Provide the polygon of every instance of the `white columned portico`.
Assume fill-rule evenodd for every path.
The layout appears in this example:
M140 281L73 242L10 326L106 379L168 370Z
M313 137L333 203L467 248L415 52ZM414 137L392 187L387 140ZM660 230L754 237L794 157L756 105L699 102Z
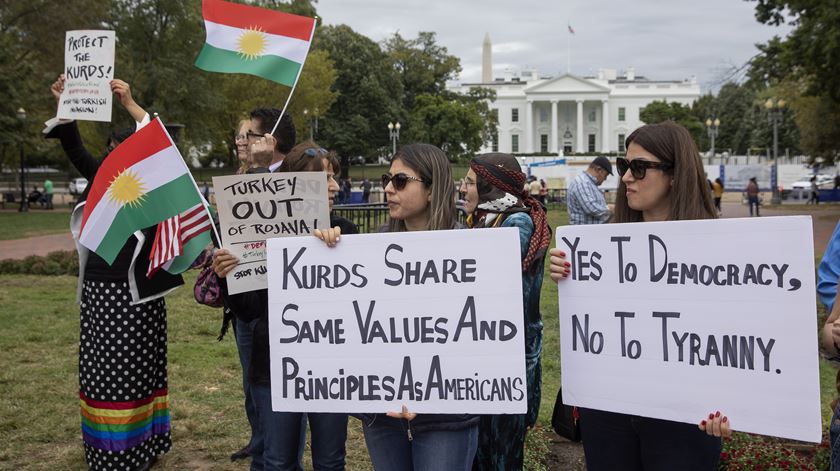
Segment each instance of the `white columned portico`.
M580 153L584 153L583 128L583 100L576 100L577 105L576 122L576 152Z
M550 140L549 152L555 155L558 151L558 131L557 127L558 115L558 100L551 100L551 119Z
M524 153L534 153L533 144L533 120L533 100L527 100L526 104L525 121L525 134Z
M610 153L610 123L609 104L608 100L602 100L602 123L601 130L602 128L601 151L603 153Z

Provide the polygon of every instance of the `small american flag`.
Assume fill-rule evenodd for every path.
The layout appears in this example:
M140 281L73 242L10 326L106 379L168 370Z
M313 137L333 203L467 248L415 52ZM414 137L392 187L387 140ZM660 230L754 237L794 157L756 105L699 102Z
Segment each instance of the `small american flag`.
M182 254L183 247L191 240L197 236L210 230L211 221L208 213L203 204L198 204L176 216L168 219L158 224L156 235L149 258L150 262L147 274L149 278L160 268L168 268L167 264Z
M567 24L568 29L569 33L574 34L575 34L575 30L573 28L570 24Z

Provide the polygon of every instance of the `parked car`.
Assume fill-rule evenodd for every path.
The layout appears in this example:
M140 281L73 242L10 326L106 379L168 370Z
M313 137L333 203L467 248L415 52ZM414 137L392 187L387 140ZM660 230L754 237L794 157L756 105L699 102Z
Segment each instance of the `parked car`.
M792 189L811 189L811 179L814 175L805 175L791 185ZM829 188L833 186L833 177L829 176L830 175L819 174L816 181L818 188Z
M70 180L69 185L69 193L72 195L81 195L86 189L88 184L88 180L84 178L75 178Z

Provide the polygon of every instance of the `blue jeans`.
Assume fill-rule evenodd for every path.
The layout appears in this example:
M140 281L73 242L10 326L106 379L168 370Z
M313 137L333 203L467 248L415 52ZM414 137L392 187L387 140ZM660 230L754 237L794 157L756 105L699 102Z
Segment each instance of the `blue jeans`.
M248 446L252 456L261 456L263 448L263 438L257 413L257 411L251 391L251 387L248 379L248 375L251 359L253 340L253 333L257 320L246 322L236 319L235 322L235 337L243 374L243 389L245 400L245 408L246 414L251 430L251 435Z
M306 438L306 418L304 414L271 411L271 391L270 386L251 384L250 387L259 420L263 438L263 449L261 455L252 455L251 471L303 471L302 462Z
M751 218L753 215L753 207L755 207L755 215L756 217L760 216L759 211L759 197L757 196L748 196L749 210Z
M831 463L830 471L840 471L840 401L838 404L835 408L833 414L829 428L829 435L831 450Z
M456 471L469 471L472 467L478 444L478 424L465 429L450 431L439 430L416 432L412 431L412 436L410 440L407 431L385 426L378 426L375 420L372 424L364 426L364 434L369 454L375 470L382 471L435 471L439 470Z
M717 471L721 449L721 440L701 432L696 425L590 409L580 408L580 423L587 469L591 471L612 470L641 471L667 471L672 470Z

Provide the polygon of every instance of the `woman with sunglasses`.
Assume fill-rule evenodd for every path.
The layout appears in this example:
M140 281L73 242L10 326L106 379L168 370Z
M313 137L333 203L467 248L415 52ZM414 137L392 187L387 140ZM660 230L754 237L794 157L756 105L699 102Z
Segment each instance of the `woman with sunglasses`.
M643 126L632 133L626 140L626 158L617 158L617 167L621 179L618 188L613 221L618 223L712 219L717 217L699 154L687 129L671 122ZM620 469L625 470L717 470L721 448L721 437L728 437L731 433L729 419L718 411L711 413L696 425L597 410L580 408L580 423L587 466L592 471ZM550 251L550 274L554 281L565 280L570 272L570 263L566 261L564 252L556 248Z
M543 207L539 201L523 189L526 178L517 160L510 154L491 153L477 156L470 161L470 168L461 183L460 190L464 195L464 208L468 215L467 225L472 228L514 227L519 230L522 277L525 336L525 355L528 407L526 415L492 415L482 416L479 428L479 443L474 468L478 470L506 470L523 468L525 436L526 430L536 423L540 402L541 377L540 358L542 343L542 324L539 304L543 275L545 253L551 242L551 233Z
M300 463L304 452L306 424L308 420L312 433L312 461L314 470L343 470L345 466L347 424L348 418L346 414L315 413L309 414L271 411L269 335L268 337L268 302L267 289L234 295L227 295L227 287L224 278L240 261L226 249L219 249L214 256L214 269L219 277L221 287L229 305L234 312L250 312L259 313L253 332L253 341L248 376L263 436L263 448L261 456L252 456L252 469L271 470L293 470L302 469ZM335 156L310 140L295 146L286 156L277 172L327 172L328 203L331 210L339 188L333 170L339 165ZM358 229L352 222L331 214L330 225L346 233L357 233Z
M413 414L403 405L401 412L389 412L385 414L363 414L358 416L362 420L367 447L375 470L437 470L468 471L472 467L478 440L478 416L466 414ZM383 175L382 182L388 200L389 220L381 232L394 232L454 229L458 227L455 206L455 192L448 158L439 148L428 144L413 144L400 148L392 159L389 173ZM330 246L335 246L341 233L334 228L327 231L317 231L313 233Z

